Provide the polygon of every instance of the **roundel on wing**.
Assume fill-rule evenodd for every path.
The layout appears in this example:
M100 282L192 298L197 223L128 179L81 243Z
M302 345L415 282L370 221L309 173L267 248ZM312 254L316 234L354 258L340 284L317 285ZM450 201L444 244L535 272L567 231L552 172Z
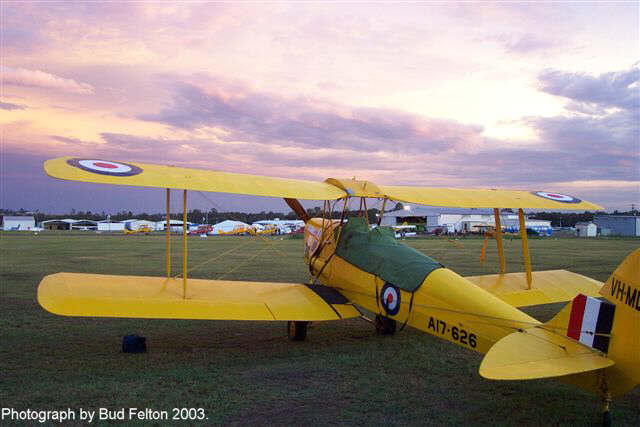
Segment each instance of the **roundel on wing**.
M395 315L400 311L401 297L400 290L392 284L387 282L383 287L380 294L381 303L385 311L389 315Z
M558 193L554 193L541 191L531 193L539 197L551 200L558 202L567 203L580 203L581 200L572 196Z
M67 160L68 164L88 172L104 175L117 176L123 177L136 175L141 173L142 169L136 166L130 164L119 162L95 159L83 159L76 158Z

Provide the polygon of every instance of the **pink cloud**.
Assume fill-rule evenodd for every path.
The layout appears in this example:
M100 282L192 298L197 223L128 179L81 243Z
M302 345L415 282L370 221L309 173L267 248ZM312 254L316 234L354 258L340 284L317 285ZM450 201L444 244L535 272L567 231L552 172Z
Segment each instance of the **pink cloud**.
M23 68L14 68L4 66L0 67L3 84L18 86L58 90L72 93L83 94L92 94L95 90L90 84L79 82L39 70L31 70Z

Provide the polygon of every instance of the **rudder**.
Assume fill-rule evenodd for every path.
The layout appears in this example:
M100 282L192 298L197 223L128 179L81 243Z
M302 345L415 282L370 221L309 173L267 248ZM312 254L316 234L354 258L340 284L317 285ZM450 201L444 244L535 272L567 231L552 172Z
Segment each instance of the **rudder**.
M628 255L612 274L599 292L605 301L582 295L577 296L552 319L544 325L556 333L567 336L607 355L616 364L599 372L595 371L562 377L561 380L597 393L601 391L604 384L612 396L621 395L634 388L640 381L640 248Z
M636 384L640 382L640 248L629 254L607 280L600 293L606 300L614 304L616 308L611 335L611 341L608 354L616 363L615 368L631 378Z

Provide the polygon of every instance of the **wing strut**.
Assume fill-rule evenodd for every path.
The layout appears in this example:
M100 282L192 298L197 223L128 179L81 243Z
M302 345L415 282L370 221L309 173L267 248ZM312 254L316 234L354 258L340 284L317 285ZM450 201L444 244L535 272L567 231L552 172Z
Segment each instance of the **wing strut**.
M381 210L378 218L377 225L380 226L381 222L385 212L386 203L388 199L385 197L383 200L383 202Z
M186 188L183 192L183 275L183 299L186 299L187 275L187 191Z
M299 219L303 220L306 224L308 222L310 218L309 217L305 210L297 199L289 198L284 198L285 201L291 209L295 212Z
M494 208L495 226L495 238L497 243L497 247L499 258L499 268L500 274L504 274L506 271L506 263L504 253L503 243L502 238L502 233L500 213L500 208Z
M171 273L171 261L170 240L170 227L171 229L170 222L170 190L168 187L166 190L166 266L167 278L170 279Z
M187 191L186 188L183 192L183 243L182 247L183 263L183 269L182 273L183 281L183 299L186 299L187 277L188 273L187 264L187 232L188 228L187 221ZM166 263L167 279L171 279L171 264L170 235L171 231L170 212L170 189L166 188L166 207L167 211L166 222Z
M521 207L519 210L519 216L520 232L522 244L522 248L525 268L527 279L528 289L531 289L532 279L532 273L530 255L529 256L528 240L525 221L523 209Z

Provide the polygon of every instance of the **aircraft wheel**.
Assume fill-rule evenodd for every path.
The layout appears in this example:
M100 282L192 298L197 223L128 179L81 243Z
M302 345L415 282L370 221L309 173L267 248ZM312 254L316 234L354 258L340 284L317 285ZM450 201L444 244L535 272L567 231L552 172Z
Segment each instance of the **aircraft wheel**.
M376 332L381 335L393 335L396 331L396 321L387 317L380 315L376 315L374 325L375 323Z
M291 341L305 341L307 333L307 329L309 322L305 321L288 321L288 336Z

